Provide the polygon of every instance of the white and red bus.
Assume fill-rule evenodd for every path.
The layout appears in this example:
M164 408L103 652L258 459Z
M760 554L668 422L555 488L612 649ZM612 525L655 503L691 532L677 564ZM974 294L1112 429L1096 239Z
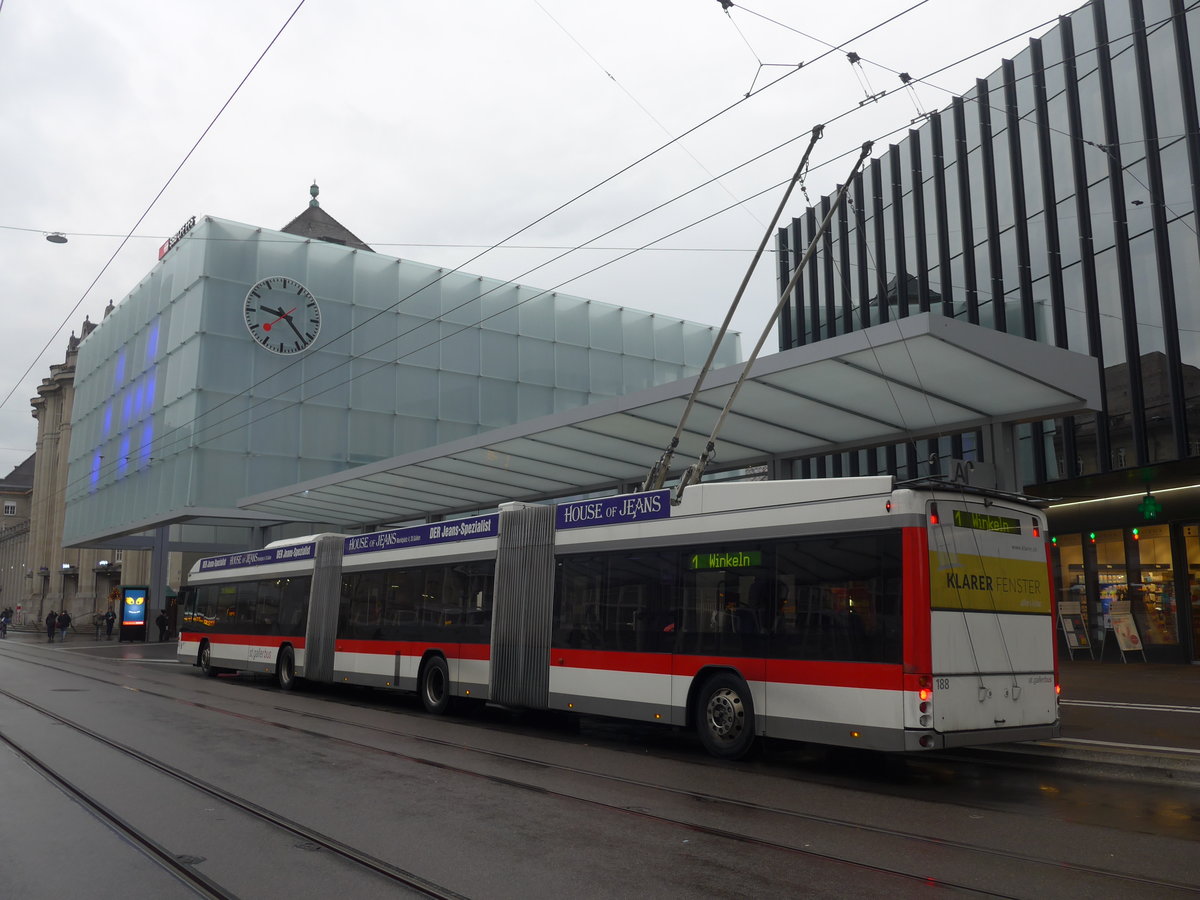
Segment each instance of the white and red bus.
M693 727L713 755L737 759L759 736L897 751L1052 738L1059 731L1057 665L1050 565L1043 512L1021 498L930 483L897 484L888 475L850 478L696 485L674 506L667 490L548 505L504 504L496 514L358 535L321 535L198 561L184 590L179 657L211 674L237 670L272 673L286 690L299 678L417 692L428 711L439 714L461 700L558 710Z

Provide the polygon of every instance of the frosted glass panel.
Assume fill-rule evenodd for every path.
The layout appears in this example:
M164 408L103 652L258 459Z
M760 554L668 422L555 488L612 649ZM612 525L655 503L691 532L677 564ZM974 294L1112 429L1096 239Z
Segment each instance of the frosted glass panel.
M522 297L523 301L518 308L519 312L520 332L522 336L541 338L547 341L553 341L555 337L554 300L550 295L544 294L527 300Z
M516 335L520 329L519 314L517 307L519 288L514 285L506 285L502 287L495 287L497 282L485 280L481 283L484 288L483 302L483 318L482 327L488 330L494 330Z
M622 357L620 362L624 372L624 383L625 393L640 391L654 386L654 365L652 361L636 357Z
M359 464L392 456L394 423L395 415L388 413L373 413L355 409L349 411L349 437L348 450L352 462Z
M597 349L621 353L623 341L621 318L623 312L618 308L598 303L593 303L588 305L589 319L589 336L590 346Z
M500 427L517 423L518 419L517 385L508 380L483 378L479 383L481 424L488 427Z
M591 393L596 394L616 396L624 392L623 375L621 364L622 357L615 354L594 352L591 355L591 362L589 378ZM581 390L588 389L585 385Z
M554 385L554 346L551 342L522 337L518 341L520 381L550 386Z
M480 331L476 328L464 330L462 326L450 325L442 325L441 366L443 370L475 375L479 374L480 360Z
M344 462L347 451L348 429L348 410L305 406L302 413L301 426L301 458L335 460Z
M139 281L79 347L67 490L66 541L180 516L188 506L234 510L239 499L368 461L433 447L436 443L574 408L593 398L619 395L694 373L706 353L711 332L703 327L528 286L521 286L207 217ZM271 275L291 276L314 292L322 308L322 332L313 348L293 358L275 355L255 345L246 329L241 307L253 283ZM728 339L717 364L726 366L737 359L737 338Z
M588 302L564 295L555 295L554 306L555 337L558 342L586 347L589 343L588 326Z
M451 373L442 373L440 380L440 398L438 418L443 421L479 423L479 378Z
M404 416L398 416L395 423L395 436L396 452L400 454L430 447L436 444L437 440L436 422L432 419L421 419Z
M350 405L352 409L373 412L394 413L396 402L396 368L393 364L380 367L374 362L359 361L353 364L354 378L350 391Z
M515 382L519 376L518 355L517 350L518 340L515 335L503 334L496 332L483 331L480 336L481 360L481 373L486 376Z
M438 411L439 378L437 371L401 365L398 369L398 387L395 410L405 416L416 416L431 419L436 418Z
M654 356L661 360L675 362L683 362L683 342L678 320L661 319L656 317L653 321L654 339Z
M517 385L518 409L519 421L524 421L550 414L554 412L554 392L552 388L523 383Z
M623 334L623 350L624 354L653 358L655 348L653 330L654 318L648 315L629 310L623 310L621 315Z
M586 392L589 385L589 355L596 356L600 354L590 354L586 348L557 343L554 348L556 369L555 386L567 389Z

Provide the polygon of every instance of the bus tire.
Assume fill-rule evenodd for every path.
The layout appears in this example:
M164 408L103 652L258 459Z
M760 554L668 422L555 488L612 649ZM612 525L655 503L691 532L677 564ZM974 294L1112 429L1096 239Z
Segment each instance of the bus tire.
M419 692L422 703L427 712L436 715L445 714L449 709L451 702L449 672L445 659L438 654L427 659L421 671Z
M720 672L709 678L703 685L697 697L695 724L701 742L711 755L720 759L735 760L744 757L754 745L756 736L752 695L743 679L729 672Z
M295 669L294 652L290 646L284 646L279 653L276 668L276 678L279 688L284 691L290 691L295 688L297 680Z
M202 645L199 652L199 665L204 675L208 677L215 677L219 674L219 670L212 665L212 657L211 646L206 640Z

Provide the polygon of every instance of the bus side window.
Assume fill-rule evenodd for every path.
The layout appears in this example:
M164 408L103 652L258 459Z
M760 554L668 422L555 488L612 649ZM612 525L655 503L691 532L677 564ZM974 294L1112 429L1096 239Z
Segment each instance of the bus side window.
M286 635L303 635L306 629L308 604L312 580L310 576L283 579L279 615L279 633Z
M279 611L284 579L268 579L259 582L259 586L255 616L256 626L255 631L260 634L279 634Z
M195 588L195 604L192 619L192 627L208 631L213 629L217 621L217 587L213 585L203 585Z
M214 618L214 626L216 631L236 631L237 613L237 584L225 584L217 586L216 609L216 614Z

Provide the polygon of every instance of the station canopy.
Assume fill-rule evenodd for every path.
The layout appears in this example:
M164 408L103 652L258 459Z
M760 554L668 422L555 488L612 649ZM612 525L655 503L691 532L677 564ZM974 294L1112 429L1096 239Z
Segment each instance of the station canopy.
M927 312L757 359L719 435L710 471L762 464L769 459L817 455L957 433L991 425L1043 420L1100 408L1098 361L1087 356ZM640 483L670 441L696 381L691 378L417 451L243 499L238 506L265 519L365 527L484 510L510 500L532 501L573 496ZM675 475L697 459L745 364L738 364L708 374L674 456Z

